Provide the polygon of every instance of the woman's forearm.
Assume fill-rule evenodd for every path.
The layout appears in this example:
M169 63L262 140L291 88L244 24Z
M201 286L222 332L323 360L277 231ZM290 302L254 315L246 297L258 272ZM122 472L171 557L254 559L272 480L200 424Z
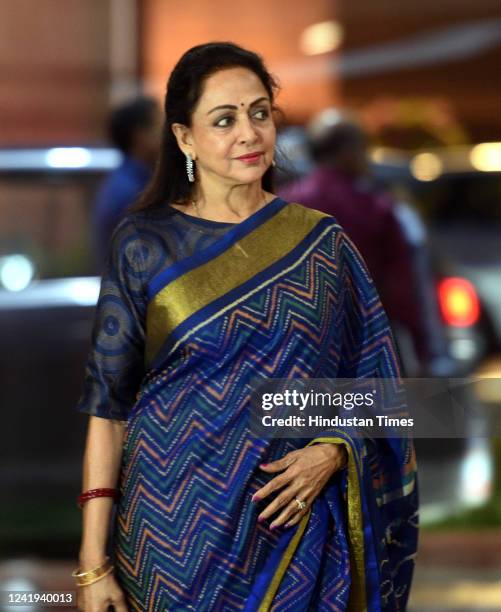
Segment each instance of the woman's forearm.
M82 491L97 488L113 488L117 486L121 460L125 427L126 422L91 416L89 420L83 464L83 478ZM109 524L113 502L112 497L93 498L84 504L82 512L82 537L80 549L80 560L81 566L86 565L92 566L100 563L105 555Z

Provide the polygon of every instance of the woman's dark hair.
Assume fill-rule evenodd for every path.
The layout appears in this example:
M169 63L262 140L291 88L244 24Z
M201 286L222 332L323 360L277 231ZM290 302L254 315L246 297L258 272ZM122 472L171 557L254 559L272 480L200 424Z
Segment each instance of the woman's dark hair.
M241 67L249 69L259 77L269 96L274 110L275 93L278 89L278 85L266 68L260 56L229 42L212 42L191 48L182 56L169 77L165 99L165 114L160 153L152 180L137 202L133 205L132 210L141 210L179 201L190 199L193 184L188 182L186 170L186 158L179 148L171 127L173 123L180 123L187 126L191 126L192 113L200 98L205 79L222 69ZM263 188L268 191L272 191L272 168L270 167L263 176Z

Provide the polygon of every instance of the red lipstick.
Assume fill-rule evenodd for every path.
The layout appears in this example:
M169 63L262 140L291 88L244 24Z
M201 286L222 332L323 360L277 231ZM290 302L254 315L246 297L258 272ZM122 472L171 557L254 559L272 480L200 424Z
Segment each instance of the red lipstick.
M240 160L246 163L255 163L260 160L260 159L263 154L262 152L254 152L252 153L247 154L237 157L236 159Z

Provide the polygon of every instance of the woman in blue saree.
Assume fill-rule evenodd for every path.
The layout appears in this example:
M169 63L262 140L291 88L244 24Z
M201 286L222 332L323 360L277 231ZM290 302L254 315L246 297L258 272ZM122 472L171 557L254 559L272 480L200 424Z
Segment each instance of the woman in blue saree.
M250 383L260 379L399 377L398 362L387 320L364 261L333 217L274 196L270 188L275 138L273 111L275 84L258 56L229 43L212 43L191 49L180 60L168 81L163 151L154 180L134 212L129 213L114 232L101 287L83 393L76 409L91 415L84 462L84 489L119 488L111 548L114 566L78 590L80 610L146 610L249 611L322 610L390 611L406 609L417 541L417 492L413 446L409 440L354 438L342 430L328 430L311 439L254 437L249 426ZM80 562L82 576L105 556L111 499L103 497L85 502Z

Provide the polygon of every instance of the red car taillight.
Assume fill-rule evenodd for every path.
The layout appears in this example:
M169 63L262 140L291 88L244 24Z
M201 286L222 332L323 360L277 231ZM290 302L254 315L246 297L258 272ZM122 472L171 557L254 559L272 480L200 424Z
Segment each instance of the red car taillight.
M459 327L467 327L473 325L478 321L480 313L480 307L478 297L475 289L472 283L463 278L457 277L444 278L439 282L438 289L439 300L441 311L445 321L449 325Z

